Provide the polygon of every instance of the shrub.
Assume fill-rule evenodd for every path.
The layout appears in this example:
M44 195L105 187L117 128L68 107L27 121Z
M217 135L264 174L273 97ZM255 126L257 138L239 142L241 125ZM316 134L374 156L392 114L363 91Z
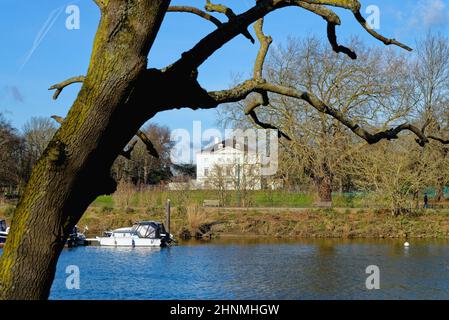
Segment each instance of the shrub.
M8 206L4 209L3 213L6 218L9 218L13 216L15 209L15 207L13 206Z
M207 215L203 210L203 209L198 206L194 206L190 205L190 206L186 207L186 212L188 228L190 229L192 233L196 234L200 229L203 225L209 222Z
M123 180L122 180L118 183L116 192L112 195L113 200L116 207L122 209L126 209L130 207L131 205L131 201L133 196L136 192L134 185L130 183Z

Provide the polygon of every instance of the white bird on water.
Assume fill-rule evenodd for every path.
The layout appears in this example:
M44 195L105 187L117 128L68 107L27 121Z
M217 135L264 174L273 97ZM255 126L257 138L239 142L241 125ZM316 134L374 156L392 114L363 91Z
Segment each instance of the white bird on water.
M410 245L410 243L409 242L405 242L404 245L404 247L409 247Z

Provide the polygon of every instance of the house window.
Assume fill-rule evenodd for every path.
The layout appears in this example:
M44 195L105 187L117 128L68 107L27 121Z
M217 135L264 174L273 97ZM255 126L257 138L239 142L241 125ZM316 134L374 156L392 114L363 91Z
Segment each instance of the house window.
M209 170L210 169L206 168L204 170L204 176L208 176L209 174Z

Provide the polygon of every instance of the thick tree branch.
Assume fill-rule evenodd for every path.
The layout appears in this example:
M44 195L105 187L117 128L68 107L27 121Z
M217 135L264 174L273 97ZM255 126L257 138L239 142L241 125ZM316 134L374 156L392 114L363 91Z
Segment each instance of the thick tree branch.
M139 130L136 135L140 138L140 139L146 146L147 150L151 156L156 157L154 158L159 158L159 154L151 141L143 131Z
M168 8L168 12L182 12L191 13L203 18L211 22L217 26L218 27L222 26L222 22L213 16L197 8L188 6L172 6Z
M74 77L57 84L54 85L49 88L48 90L56 90L54 94L53 99L56 100L59 96L64 88L72 84L76 83L80 83L84 81L85 80L85 76L77 76L79 77Z
M132 140L128 145L120 154L121 155L126 158L126 159L131 160L131 158L132 152L133 152L138 140Z
M370 132L354 121L337 109L327 105L316 96L311 93L303 91L299 91L293 88L278 85L270 83L253 80L248 80L232 89L220 91L209 92L209 96L214 100L217 105L222 103L235 102L244 99L250 94L255 92L260 94L267 93L271 93L278 94L293 98L300 99L308 103L319 112L329 115L344 125L358 136L370 144L374 144L382 140L388 140L399 139L398 135L403 131L409 131L413 133L417 136L417 142L422 146L429 142L429 138L435 140L449 144L449 142L440 138L431 136L427 137L419 128L411 124L407 123L402 124L390 129L382 130L375 133ZM245 112L250 115L257 107L263 105L261 100L257 100L249 104Z
M322 5L312 4L306 2L298 1L298 6L303 8L309 11L322 17L327 23L327 33L328 39L334 51L338 53L343 53L347 55L352 59L356 59L357 57L356 53L352 50L344 46L338 44L336 33L336 26L341 24L341 20L337 14L328 8Z
M195 70L209 58L214 53L225 44L238 35L250 25L266 15L278 9L293 6L298 6L318 14L330 22L328 29L329 39L334 49L338 52L343 52L353 57L356 55L350 50L337 44L334 27L339 24L337 18L323 7L320 8L319 5L325 5L347 9L353 12L358 22L375 38L388 45L393 44L398 46L407 50L411 50L411 48L393 39L387 39L370 28L359 12L361 7L359 1L353 0L258 0L256 5L245 12L235 17L204 38L191 49L183 54L181 58L168 68L174 72L178 71L187 74L193 70ZM226 10L221 7L219 8L215 7L216 10Z
M226 15L230 22L232 22L237 16L233 11L232 9L221 4L214 4L209 1L211 0L206 0L206 4L205 9L210 12L216 12L221 13ZM247 29L248 28L243 28L241 32L243 35L253 43L255 43L254 39Z
M255 23L254 28L255 32L260 43L260 49L256 58L254 69L254 79L263 80L263 68L266 57L270 46L273 41L271 37L267 36L263 33L263 29L264 19L262 18Z
M336 24L332 22L328 22L327 27L327 33L328 39L331 45L333 50L337 53L343 53L350 57L350 58L354 60L357 59L357 54L352 50L344 46L338 44L336 33Z

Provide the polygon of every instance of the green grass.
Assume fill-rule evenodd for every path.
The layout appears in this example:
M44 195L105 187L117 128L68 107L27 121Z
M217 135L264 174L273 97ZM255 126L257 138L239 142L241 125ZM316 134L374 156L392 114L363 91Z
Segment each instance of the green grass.
M204 200L219 200L219 191L209 190L166 191L160 190L134 192L129 199L129 206L134 207L152 209L163 209L165 206L165 200L170 199L173 207L185 207L191 205L195 205L202 206ZM282 191L259 190L255 191L247 192L246 200L250 200L248 207L311 208L316 198L313 194ZM370 208L373 210L382 209L381 200L375 201L371 194L363 193L340 193L336 192L332 194L333 208L352 208L357 209ZM98 207L116 207L113 196L99 196L92 205ZM228 202L224 205L227 207L237 207L238 199L237 191L228 191L227 196ZM245 197L241 194L241 198Z
M109 196L104 195L106 196L101 196L96 199L93 204L94 206L109 207L113 207L114 205L112 198L112 196L108 195Z
M192 190L190 191L177 192L175 191L157 191L137 192L131 196L130 202L131 206L139 207L148 206L148 201L143 200L144 196L150 198L151 203L151 207L158 208L163 208L165 205L165 200L170 199L173 206L180 206L188 204L193 204L202 205L204 200L213 200L219 198L216 191L206 190ZM313 197L307 194L299 193L276 191L254 191L249 193L247 198L251 200L252 206L259 207L282 207L305 208L310 207L313 202ZM114 201L112 196L100 196L94 201L93 206L100 207L114 207ZM236 191L229 191L228 197L229 199L227 206L237 206L237 200L238 196ZM146 194L151 192L151 195Z
M166 199L170 199L173 206L184 206L191 204L202 205L204 200L213 200L219 198L217 191L209 190L191 190L189 191L155 191L137 192L132 195L130 199L130 205L136 207L164 208ZM263 190L249 192L247 197L252 204L251 207L280 207L303 208L309 208L313 206L314 198L311 194L281 191L270 191ZM366 197L362 194L347 194L333 193L333 206L341 208L361 208L365 207ZM112 196L100 196L94 201L93 206L104 207L114 207L114 201ZM225 206L233 207L237 206L237 191L228 191L228 196L229 202Z

